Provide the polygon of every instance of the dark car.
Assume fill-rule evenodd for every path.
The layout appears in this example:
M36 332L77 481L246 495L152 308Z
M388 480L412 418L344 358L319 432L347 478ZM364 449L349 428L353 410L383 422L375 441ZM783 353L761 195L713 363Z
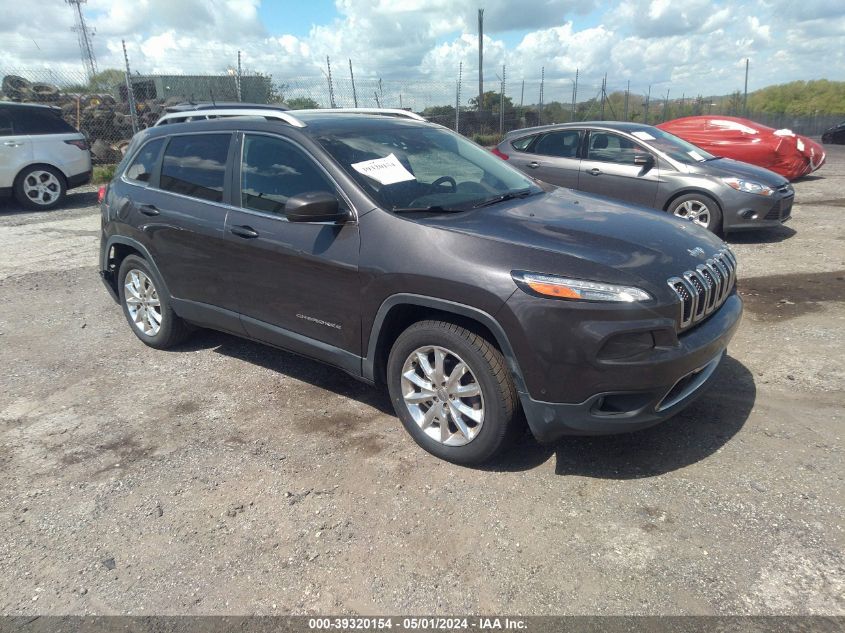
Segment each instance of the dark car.
M509 132L493 153L530 175L553 184L610 197L657 209L691 221L716 233L778 225L790 218L794 197L794 190L787 179L764 168L713 155L661 129L643 124L612 122L585 122L524 129Z
M845 144L845 121L836 126L830 128L822 134L821 139L824 144Z
M720 362L741 318L742 304L735 291L736 261L728 247L712 234L691 223L562 188L545 188L467 139L409 113L279 112L269 121L262 116L201 121L157 127L138 133L110 185L102 193L101 274L139 340L153 347L168 348L183 340L194 326L208 327L266 343L329 363L368 383L386 383L396 412L413 438L430 453L457 463L486 461L509 441L523 412L534 435L545 442L569 434L618 433L644 428L674 415L702 392Z

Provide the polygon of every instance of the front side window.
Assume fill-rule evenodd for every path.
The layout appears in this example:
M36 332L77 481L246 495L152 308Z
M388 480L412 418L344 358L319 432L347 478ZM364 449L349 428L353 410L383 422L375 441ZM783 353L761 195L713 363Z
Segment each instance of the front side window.
M140 150L131 164L126 170L125 175L127 179L142 183L148 183L150 179L164 141L163 137L153 140L148 143Z
M547 133L537 142L533 150L534 153L548 156L557 157L576 158L581 138L581 132L578 130L568 130Z
M222 202L225 176L225 170L231 134L197 134L172 137L164 153L160 181L160 188L167 191L215 202Z
M503 197L530 195L543 192L529 178L489 152L451 131L437 127L409 126L402 122L380 121L363 128L326 134L317 139L320 143L356 182L384 209L398 211L417 210L463 211Z
M335 192L335 187L326 176L304 152L290 143L275 137L247 134L244 139L243 155L241 170L241 204L245 208L272 213L282 214L288 198L309 192Z
M611 133L594 131L590 133L588 156L589 160L627 164L634 164L634 156L649 153L640 146L627 138Z

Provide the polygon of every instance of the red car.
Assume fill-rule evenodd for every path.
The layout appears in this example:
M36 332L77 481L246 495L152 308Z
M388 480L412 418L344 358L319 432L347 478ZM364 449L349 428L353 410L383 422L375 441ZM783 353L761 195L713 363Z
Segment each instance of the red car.
M776 130L743 118L715 115L680 118L660 124L658 127L716 155L734 159L766 168L792 180L802 177L820 168L825 160L825 151L821 145L804 136L797 135L786 129Z

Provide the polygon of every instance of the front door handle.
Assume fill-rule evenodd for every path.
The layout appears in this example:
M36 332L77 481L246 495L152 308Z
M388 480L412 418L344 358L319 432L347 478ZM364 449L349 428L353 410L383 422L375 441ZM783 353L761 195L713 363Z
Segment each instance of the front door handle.
M232 226L230 230L232 234L248 239L258 238L259 233L249 226L242 225L240 226Z
M587 170L587 173L591 175L596 176L602 174L601 170L597 168L594 168Z
M535 169L541 166L540 165L538 162L534 161L527 163L527 165L528 167L534 169Z
M154 205L144 204L139 206L139 211L143 214L149 216L159 216L160 212Z
M8 141L3 143L5 144L3 145L10 147L18 147L22 145L24 143L20 143L12 141Z

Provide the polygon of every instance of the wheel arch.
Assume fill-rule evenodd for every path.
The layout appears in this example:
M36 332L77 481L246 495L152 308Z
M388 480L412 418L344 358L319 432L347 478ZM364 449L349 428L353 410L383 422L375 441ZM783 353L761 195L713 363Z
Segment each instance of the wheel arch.
M117 277L121 264L126 257L133 254L143 258L153 270L160 281L164 291L170 295L166 281L157 266L153 258L144 245L132 238L121 235L114 235L109 238L102 252L101 271L108 284L117 292Z
M56 165L42 161L33 161L22 166L18 171L13 180L13 188L17 188L18 184L26 171L32 168L39 167L46 167L57 171L64 181L65 190L67 191L68 185L68 176L62 168Z
M716 206L719 212L720 219L719 224L714 231L718 236L724 233L725 219L725 215L724 210L719 200L716 195L706 189L692 187L694 188L686 188L672 195L663 206L663 210L668 213L673 202L681 197L694 194L703 196L712 201Z
M371 329L365 358L363 359L362 372L364 379L374 382L384 382L388 355L397 337L413 323L434 318L454 323L484 337L501 352L506 361L518 391L525 392L525 382L517 360L506 334L500 324L488 313L473 307L443 299L410 294L397 294L390 297L383 302L377 313Z

